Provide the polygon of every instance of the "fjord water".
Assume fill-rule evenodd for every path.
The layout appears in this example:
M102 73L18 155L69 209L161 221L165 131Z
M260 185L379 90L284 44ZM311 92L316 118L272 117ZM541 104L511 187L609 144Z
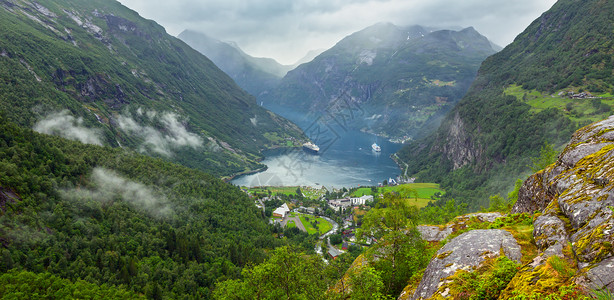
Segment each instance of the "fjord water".
M269 167L265 172L238 177L230 182L236 185L241 186L311 186L318 187L323 186L336 188L375 185L391 177L395 177L400 174L400 170L390 156L401 148L402 144L396 144L379 137L356 130L350 129L340 121L317 122L318 118L304 117L296 113L278 108L267 108L297 123L305 132L321 149L320 153L313 154L301 149L280 149L264 151L265 158L262 163ZM381 152L373 151L371 145L375 142L381 146Z

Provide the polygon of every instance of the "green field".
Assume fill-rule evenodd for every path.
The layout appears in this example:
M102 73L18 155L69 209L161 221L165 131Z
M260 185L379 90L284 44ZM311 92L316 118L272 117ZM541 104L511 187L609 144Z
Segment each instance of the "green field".
M396 186L387 186L378 188L378 194L382 194L386 192L397 192L404 188L409 188L415 190L417 193L418 198L411 198L407 200L412 204L420 208L426 206L431 199L432 201L431 197L437 193L445 194L444 190L440 189L439 185L434 183L412 183L410 184L403 184ZM351 196L355 197L359 197L365 195L371 195L372 192L371 188L360 188L353 192Z
M614 97L610 94L593 94L602 99L573 99L563 96L558 96L559 92L547 94L534 90L526 90L517 85L511 85L504 90L504 94L514 96L519 100L531 106L531 111L536 113L549 108L556 108L560 110L573 121L585 124L598 121L608 117L612 113L599 110L601 108L594 105L594 101L600 100L602 104L611 108L614 107ZM567 89L560 92L567 93ZM579 89L573 92L578 93Z
M331 230L332 228L332 224L320 217L319 217L315 220L319 223L318 225L318 229L320 230L316 230L312 225L311 222L313 221L314 217L310 215L299 214L299 218L301 222L305 228L308 234L323 234ZM306 218L309 218L309 221L306 220Z
M289 195L295 195L297 190L298 186L281 187L276 187L273 186L269 187L258 187L250 188L242 187L245 189L251 194L257 193L264 194L268 194L270 190L272 195L280 194ZM309 187L300 187L304 197L311 199L318 199L322 197L326 192L326 190Z
M295 227L296 227L295 221L293 220L291 220L287 222L286 227L289 229Z

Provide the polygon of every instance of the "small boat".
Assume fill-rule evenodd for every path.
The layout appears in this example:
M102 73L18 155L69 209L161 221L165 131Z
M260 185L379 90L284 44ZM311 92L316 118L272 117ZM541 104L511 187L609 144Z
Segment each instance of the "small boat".
M372 150L374 150L376 152L381 152L381 148L378 144L377 146L377 143L373 143L375 144L372 144Z
M311 142L308 142L303 144L303 149L310 152L317 153L319 152L320 148L316 145Z

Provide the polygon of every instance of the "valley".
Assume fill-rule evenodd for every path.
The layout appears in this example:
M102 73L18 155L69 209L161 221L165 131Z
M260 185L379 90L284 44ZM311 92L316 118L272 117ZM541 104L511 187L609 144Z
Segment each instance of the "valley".
M437 9L418 1L411 5L383 1L258 3L147 1L147 9L131 0L0 0L0 299L380 299L614 299L614 43L614 1L552 0L552 8L539 10L537 3L480 0L469 3L436 2ZM512 35L503 47L498 46L481 31ZM295 64L247 54L269 52L277 58L306 56ZM164 18L153 21L140 15L148 9L164 10ZM404 22L401 26L391 22L355 23L373 16ZM515 22L507 16L536 18L530 23ZM422 20L424 25L406 25Z

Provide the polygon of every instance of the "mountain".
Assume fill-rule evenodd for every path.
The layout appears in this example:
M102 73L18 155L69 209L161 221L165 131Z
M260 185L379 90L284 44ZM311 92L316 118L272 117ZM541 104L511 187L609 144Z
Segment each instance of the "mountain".
M241 50L236 44L223 42L210 37L202 33L189 30L185 30L177 37L212 60L215 64L232 78L241 87L253 95L258 96L263 92L273 88L278 84L280 80L292 67L282 65L270 58L258 58L250 56Z
M487 206L488 195L504 192L513 186L514 180L528 175L532 157L538 157L546 142L559 149L577 128L609 116L612 112L614 80L613 42L610 35L614 29L614 3L607 1L581 1L561 0L536 20L509 45L500 52L486 59L479 70L477 78L467 94L449 114L435 133L402 149L398 155L407 167L407 174L413 174L421 180L441 182L450 196L469 203L476 209L481 205Z
M304 57L300 59L291 66L291 70L294 69L300 65L306 63L310 62L323 52L327 50L328 49L317 49L315 50L310 50Z
M354 128L389 137L414 137L436 128L441 117L452 108L465 93L473 80L480 63L488 56L495 52L488 40L470 27L459 31L445 30L433 30L418 26L404 28L388 23L379 23L346 37L330 49L324 52L308 63L303 64L288 73L277 88L259 98L267 107L280 106L285 109L309 113L320 114L345 106L356 107L357 114L353 115L351 124Z
M204 56L181 41L167 34L164 29L153 21L146 20L116 1L85 1L68 0L35 2L13 0L0 2L0 84L0 111L10 120L24 127L34 128L40 132L60 135L88 143L130 148L140 152L162 157L221 176L262 168L260 150L280 146L299 145L298 141L304 137L295 125L257 105L255 98L244 91L229 77Z

